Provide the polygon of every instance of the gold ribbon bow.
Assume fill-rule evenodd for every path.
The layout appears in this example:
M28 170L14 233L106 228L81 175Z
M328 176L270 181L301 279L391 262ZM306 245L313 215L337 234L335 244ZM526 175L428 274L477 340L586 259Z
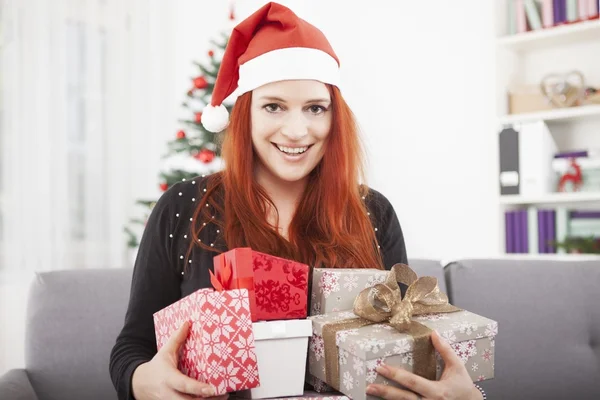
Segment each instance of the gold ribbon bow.
M385 282L363 290L355 299L353 312L360 318L355 318L329 323L325 325L322 332L325 346L326 379L328 384L338 390L340 389L339 364L339 350L336 344L336 336L339 331L358 328L376 323L386 323L400 332L411 335L414 339L413 357L414 363L413 373L429 379L436 379L436 369L435 350L430 340L431 329L411 319L412 316L434 313L448 313L462 310L448 303L447 295L439 290L436 277L427 276L418 278L415 272L408 266L404 264L396 264L392 268L386 278ZM407 291L402 299L399 283L407 285Z

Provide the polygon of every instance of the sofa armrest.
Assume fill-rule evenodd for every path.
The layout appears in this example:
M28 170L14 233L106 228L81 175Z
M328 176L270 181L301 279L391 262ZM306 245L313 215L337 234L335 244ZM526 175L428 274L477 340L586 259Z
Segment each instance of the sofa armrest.
M13 369L0 376L0 392L3 398L14 400L39 400L32 386L27 373L25 369Z

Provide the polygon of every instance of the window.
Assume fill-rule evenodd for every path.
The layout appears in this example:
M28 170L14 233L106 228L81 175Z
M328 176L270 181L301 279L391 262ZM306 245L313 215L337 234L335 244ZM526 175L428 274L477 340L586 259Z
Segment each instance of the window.
M155 198L160 194L156 182L160 160L166 141L177 122L176 116L162 113L175 102L169 96L173 77L168 65L172 61L167 55L171 48L171 3L143 0L1 0L2 24L0 89L2 94L0 104L0 240L2 247L0 269L35 270L131 266L123 228L135 209L135 199L145 196Z

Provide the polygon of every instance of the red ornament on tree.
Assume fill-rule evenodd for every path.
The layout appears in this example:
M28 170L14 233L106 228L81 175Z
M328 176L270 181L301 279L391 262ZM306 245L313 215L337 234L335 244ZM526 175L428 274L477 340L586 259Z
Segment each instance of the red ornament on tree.
M198 124L202 123L201 122L202 113L201 112L197 112L196 114L195 112L195 122Z
M208 52L208 56L212 58L214 56L214 52L213 50L209 50Z
M204 89L208 86L208 82L206 80L203 76L202 76L195 78L193 81L194 87L198 89Z
M164 182L160 184L160 188L163 192L167 190L168 188L168 184L165 182Z
M202 149L202 150L198 152L195 156L196 159L204 163L209 163L213 160L215 156L214 152L208 149Z
M176 135L177 139L184 139L186 136L185 132L183 130L179 130Z

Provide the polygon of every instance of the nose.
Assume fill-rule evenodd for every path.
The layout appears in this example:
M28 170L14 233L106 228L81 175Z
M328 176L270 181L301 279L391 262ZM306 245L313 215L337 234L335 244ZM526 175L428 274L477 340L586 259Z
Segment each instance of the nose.
M308 133L308 121L302 112L290 112L287 116L280 129L281 133L292 141L296 141L300 140L305 137Z

